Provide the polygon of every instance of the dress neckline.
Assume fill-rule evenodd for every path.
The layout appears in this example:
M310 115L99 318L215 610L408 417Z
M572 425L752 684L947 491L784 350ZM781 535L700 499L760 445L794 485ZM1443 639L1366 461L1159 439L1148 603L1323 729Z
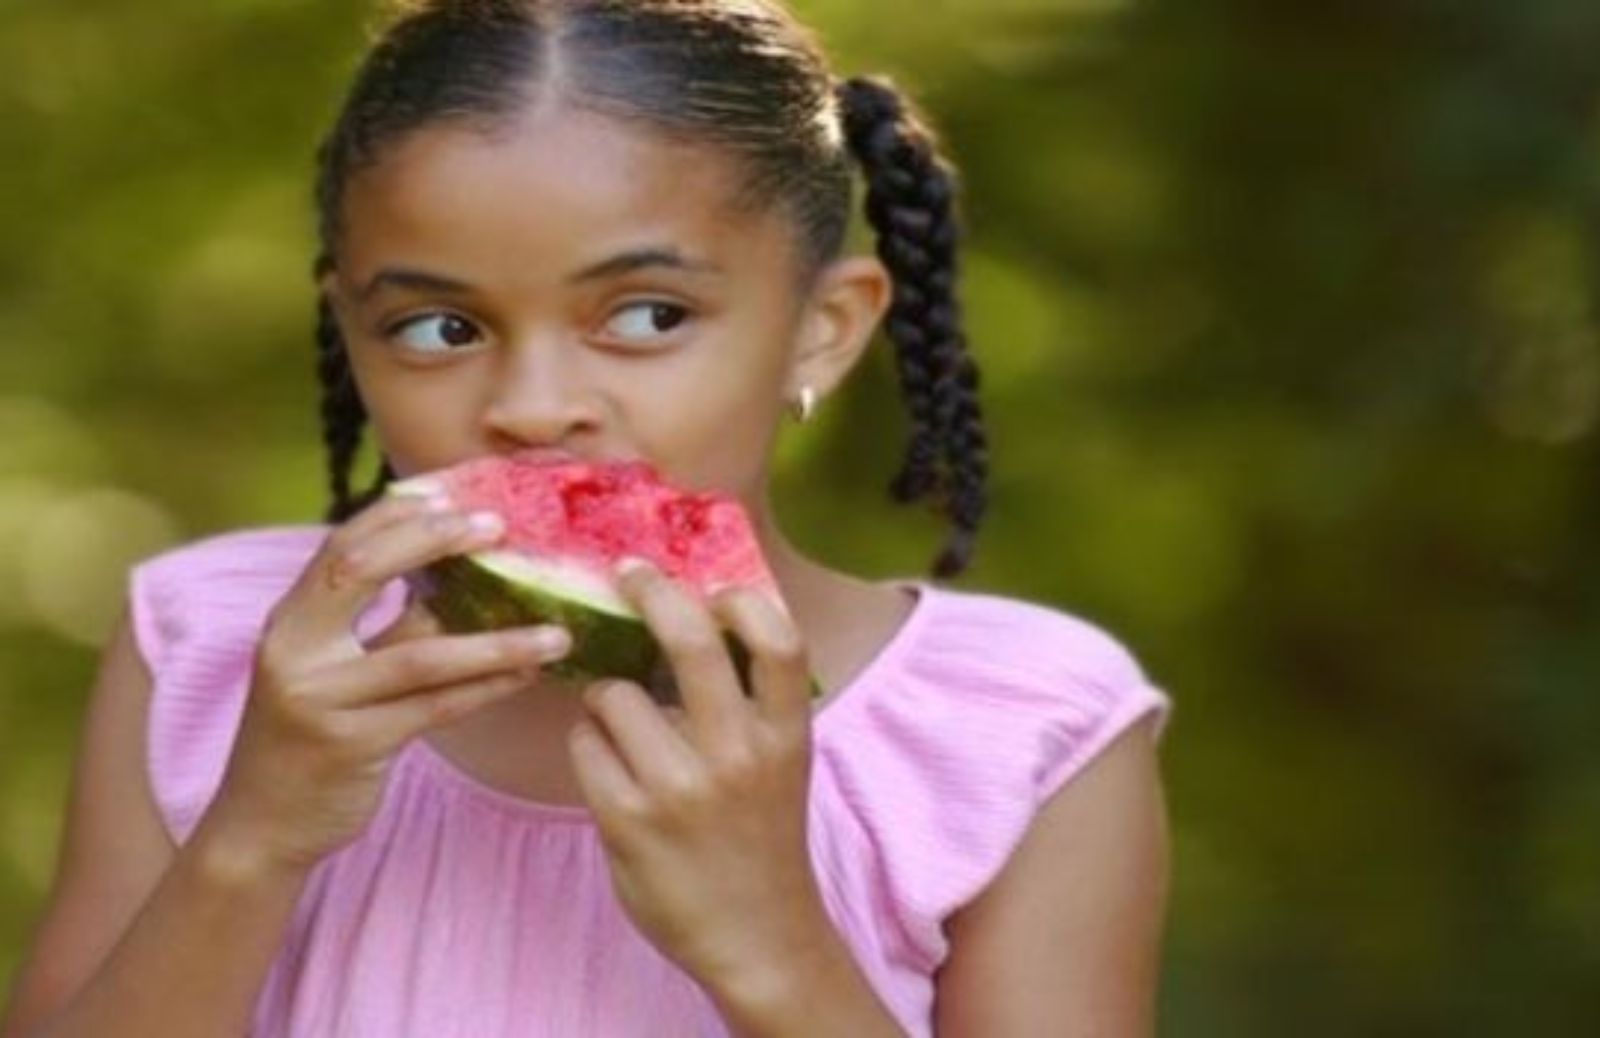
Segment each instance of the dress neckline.
M839 715L858 705L864 688L897 663L915 641L941 589L923 577L882 580L881 585L913 591L915 601L909 613L869 661L844 683L813 706L812 728L815 741L840 721ZM438 751L424 737L416 737L403 748L396 760L408 759L416 762L433 779L478 803L520 818L593 826L595 817L587 806L536 800L513 794L484 782Z

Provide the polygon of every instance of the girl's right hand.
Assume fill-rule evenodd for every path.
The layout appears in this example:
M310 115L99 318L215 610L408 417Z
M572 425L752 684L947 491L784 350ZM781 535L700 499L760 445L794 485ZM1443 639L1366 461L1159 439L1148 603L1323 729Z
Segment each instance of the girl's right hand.
M502 534L501 528L476 526L446 504L412 496L392 496L376 502L333 531L280 602L270 612L255 659L247 704L219 792L206 816L208 832L258 868L304 870L360 834L379 804L391 758L409 740L536 683L539 665L562 657L569 636L559 627L524 628L446 636L418 602L409 599L405 613L365 645L354 634L355 619L388 581L436 559L491 547Z

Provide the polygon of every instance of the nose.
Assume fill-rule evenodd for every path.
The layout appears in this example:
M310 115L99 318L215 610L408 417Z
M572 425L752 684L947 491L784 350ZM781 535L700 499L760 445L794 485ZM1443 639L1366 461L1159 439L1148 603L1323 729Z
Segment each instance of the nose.
M484 429L496 446L514 449L533 446L571 446L578 437L595 432L599 426L598 409L582 368L582 361L573 351L556 342L521 344L507 351L483 414Z

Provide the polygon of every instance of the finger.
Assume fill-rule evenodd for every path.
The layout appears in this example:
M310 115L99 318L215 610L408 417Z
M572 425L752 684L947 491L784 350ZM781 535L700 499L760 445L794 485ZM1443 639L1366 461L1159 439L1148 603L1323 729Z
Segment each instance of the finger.
M787 614L781 611L766 593L746 587L727 589L713 596L710 602L712 615L736 635L751 655L751 681L756 703L765 715L775 720L792 720L810 716L810 683L808 655L802 638Z
M316 691L319 701L336 707L351 708L399 697L422 690L473 680L508 671L536 672L539 667L563 656L570 647L570 636L557 625L530 627L457 635L440 635L412 639L332 665L318 673Z
M585 717L576 721L568 735L568 748L576 779L587 803L608 831L616 831L624 818L639 818L648 808L647 796L634 779L605 732L597 723Z
M713 753L735 744L743 735L745 722L744 692L717 623L702 603L646 561L625 559L618 567L618 586L641 614L668 659L699 750Z
M411 740L433 729L445 726L493 703L534 687L538 676L524 673L504 672L448 686L420 691L369 707L361 711L354 726L361 735L377 745L376 756L387 756Z
M610 680L591 683L582 693L583 704L597 723L601 725L639 785L645 789L671 794L688 788L695 780L698 761L694 748L643 688L633 682Z
M332 558L400 523L437 511L443 506L441 496L428 497L391 497L379 499L329 533L286 592L274 606L268 619L272 642L281 647L285 656L306 665L347 658L359 651L360 646L351 630L335 631L331 646L326 631L320 630L312 606Z
M327 579L326 571L332 560L398 523L447 509L449 504L441 489L439 493L427 496L394 496L382 497L329 532L283 597L283 605L296 607L284 611L291 616L298 616L298 604L312 594L314 585Z
M671 704L662 704L659 708L665 717L687 742L692 737L687 714L681 707Z
M335 639L348 639L360 613L390 580L439 559L491 547L503 534L503 520L494 526L455 511L431 512L425 504L421 510L374 531L359 540L336 536L330 538L286 597L292 600L300 638L310 639L308 645L319 645Z
M490 512L468 514L452 509L441 509L407 517L329 555L322 572L321 595L316 597L321 610L348 626L375 593L394 578L446 556L490 547L504 534L504 519Z
M386 495L379 498L330 531L329 537L345 537L355 540L360 540L393 523L431 509L435 510L448 502L446 490L442 484L431 482L426 485L432 489L428 493L413 495Z

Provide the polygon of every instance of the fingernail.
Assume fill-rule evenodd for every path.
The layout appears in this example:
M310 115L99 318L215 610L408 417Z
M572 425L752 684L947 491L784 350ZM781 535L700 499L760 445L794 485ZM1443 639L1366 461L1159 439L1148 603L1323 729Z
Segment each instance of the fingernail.
M651 563L640 557L628 555L621 558L616 562L615 570L618 575L627 576L633 573L649 570L654 568Z
M481 511L472 514L469 518L469 524L473 532L486 535L497 535L504 532L505 526L504 520L495 512Z
M543 627L533 630L528 637L530 644L539 652L554 656L564 654L571 648L571 636L565 629L558 627Z

